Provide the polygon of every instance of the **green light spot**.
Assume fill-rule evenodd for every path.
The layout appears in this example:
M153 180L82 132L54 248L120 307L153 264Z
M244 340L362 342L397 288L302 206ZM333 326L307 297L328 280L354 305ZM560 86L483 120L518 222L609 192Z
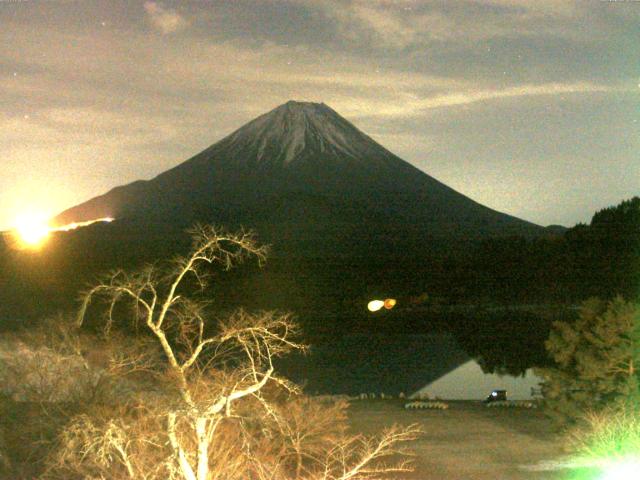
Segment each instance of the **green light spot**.
M638 479L640 476L640 459L628 459L619 461L613 462L603 470L603 473L599 480L627 480Z

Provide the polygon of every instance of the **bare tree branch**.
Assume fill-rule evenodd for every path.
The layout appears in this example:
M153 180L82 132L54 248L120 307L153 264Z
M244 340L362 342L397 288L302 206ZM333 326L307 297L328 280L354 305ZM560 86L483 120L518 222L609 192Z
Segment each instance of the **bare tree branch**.
M297 342L298 328L290 315L273 312L249 313L241 309L211 328L208 305L190 296L188 276L202 289L207 283L207 267L216 264L226 270L250 256L262 264L266 257L266 248L258 245L252 232L228 233L210 226L196 226L193 231L194 241L191 253L174 261L171 268L162 273L157 266L150 266L136 273L114 271L84 294L76 323L80 327L93 310L92 301L100 299L106 303L105 338L114 338L116 317L123 302L133 304L133 321L136 325L139 319L156 346L152 351L156 356L145 354L149 346L141 342L131 344L142 349L111 355L104 369L118 379L130 374L136 380L125 384L136 392L119 398L97 410L99 421L83 415L71 423L62 437L58 456L50 473L77 472L87 478L106 478L208 480L220 478L226 480L307 478L311 480L343 480L377 478L384 473L408 471L406 462L386 465L379 462L402 452L395 445L416 437L416 427L391 429L376 440L347 436L344 429L320 417L340 411L303 403L297 420L288 408L300 389L275 373L274 359L292 351L304 351L304 346ZM316 424L328 427L330 434L321 433L306 424L305 411L316 416ZM163 359L163 374L149 360Z

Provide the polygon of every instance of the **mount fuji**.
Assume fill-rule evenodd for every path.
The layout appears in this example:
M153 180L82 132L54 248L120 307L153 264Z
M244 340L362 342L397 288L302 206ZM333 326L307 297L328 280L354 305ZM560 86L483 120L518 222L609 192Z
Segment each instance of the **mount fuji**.
M105 217L187 226L197 221L249 226L268 233L269 241L277 241L278 233L316 236L324 232L330 237L338 230L351 239L366 236L366 241L398 232L399 236L458 237L478 238L487 236L520 234L537 236L545 230L541 227L483 206L450 188L391 153L325 104L290 101L257 118L188 160L148 181L139 181L120 187L63 212L55 219L56 223L65 224Z
M273 308L295 311L318 331L351 323L370 298L409 297L428 292L429 296L453 302L474 298L476 286L487 282L473 262L474 246L490 238L515 236L533 238L550 235L545 228L488 208L452 189L391 153L325 104L290 101L253 120L195 156L152 179L121 186L61 213L54 220L60 226L108 217L116 219L110 223L98 223L72 231L58 231L36 256L8 250L0 252L0 263L8 280L0 296L0 316L13 317L22 311L34 316L55 308L71 308L74 297L98 274L114 268L130 269L183 253L190 247L190 237L184 232L197 223L215 224L233 231L241 227L256 230L258 241L272 246L265 269L244 266L215 287L216 304L221 307ZM34 296L43 300L34 305Z
M170 258L189 249L189 237L184 231L196 222L222 225L232 231L241 226L256 230L259 242L273 245L266 266L260 269L250 262L220 277L214 275L210 290L201 293L215 300L216 316L239 306L251 309L274 309L294 312L302 325L306 340L319 350L307 360L293 359L286 369L294 377L306 378L321 391L350 391L360 385L377 385L394 392L420 386L433 374L463 361L446 342L429 340L428 331L450 328L451 317L412 310L413 298L427 298L435 303L473 301L477 285L485 285L487 280L473 262L474 245L496 236L540 237L548 234L546 229L486 207L464 196L394 155L323 103L288 102L252 121L195 156L152 179L121 186L61 213L54 221L60 226L112 216L113 223L100 222L72 231L58 231L36 255L6 249L1 252L0 318L9 330L23 318L37 319L57 309L72 310L77 292L95 281L96 275L117 267L131 270L142 264ZM399 307L371 316L365 306L370 299L396 297Z

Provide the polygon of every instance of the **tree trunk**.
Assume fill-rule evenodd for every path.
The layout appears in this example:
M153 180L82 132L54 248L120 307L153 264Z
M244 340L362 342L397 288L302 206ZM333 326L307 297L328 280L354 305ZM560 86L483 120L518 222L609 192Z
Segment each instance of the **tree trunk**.
M206 426L207 422L206 418L200 417L196 419L196 430L198 445L198 451L197 480L207 480L209 468L208 461L208 451L209 441L207 437Z
M171 446L177 458L180 469L185 480L198 480L183 450L178 441L176 431L176 414L171 412L168 416L168 434Z

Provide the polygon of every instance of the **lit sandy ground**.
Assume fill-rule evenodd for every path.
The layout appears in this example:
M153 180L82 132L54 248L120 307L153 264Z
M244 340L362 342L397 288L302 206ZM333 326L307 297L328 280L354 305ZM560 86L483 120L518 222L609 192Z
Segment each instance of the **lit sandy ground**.
M394 423L402 424L419 423L425 432L424 436L411 446L417 456L415 464L416 470L406 478L425 480L489 480L504 479L508 480L557 479L565 478L566 470L551 468L555 465L562 466L564 457L559 437L554 434L551 424L539 410L486 408L479 402L449 402L450 407L447 411L433 410L405 411L400 401L352 401L350 417L352 427L355 431L374 433Z

